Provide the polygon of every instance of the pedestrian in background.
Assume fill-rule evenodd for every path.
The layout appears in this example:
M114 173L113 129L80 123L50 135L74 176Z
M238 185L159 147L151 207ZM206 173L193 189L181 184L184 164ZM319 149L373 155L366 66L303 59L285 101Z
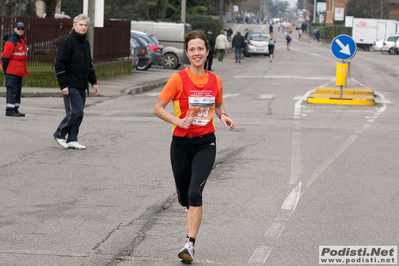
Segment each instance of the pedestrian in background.
M218 57L218 61L222 62L225 52L229 47L229 44L226 36L225 35L223 30L221 30L219 35L217 36L216 41L215 48L217 51Z
M173 74L159 96L154 108L154 114L163 120L172 124L173 135L171 147L171 162L179 203L188 210L187 215L187 233L185 245L177 254L183 263L192 263L195 252L195 245L197 234L201 225L203 212L202 201L203 190L215 162L216 146L214 119L215 114L221 121L223 125L231 130L235 127L233 120L227 116L223 102L223 90L222 81L220 77L203 69L210 48L205 35L198 31L191 31L185 37L185 49L191 65L187 68L177 73ZM174 115L164 109L173 100Z
M64 100L66 115L53 135L58 144L65 148L72 148L82 150L87 147L78 142L78 138L79 128L83 119L86 96L86 90L88 90L88 83L90 82L94 90L94 95L99 94L99 90L97 83L95 71L92 62L90 46L86 36L90 19L86 14L80 14L73 19L73 29L70 35L66 36L60 43L55 63L55 68L56 74Z
M206 35L209 45L210 48L209 53L207 57L207 60L204 67L206 69L209 71L213 71L212 68L213 58L215 50L215 40L213 36L213 31L211 28Z
M291 38L292 31L287 32L289 31L287 31L285 38L286 38L286 44L287 50L290 50L291 45L292 37Z
M240 31L237 31L237 34L233 37L232 44L232 48L235 48L235 63L241 63L242 55L242 50L245 46L245 42L244 38L240 33Z
M23 76L28 76L26 65L27 49L25 43L26 39L24 36L25 30L25 26L23 22L17 22L13 27L14 32L5 36L4 37L4 50L2 54L2 62L3 74L6 74L5 82L6 90L6 116L17 117L23 117L26 115L18 111L21 101L22 82Z
M227 31L227 37L229 42L233 41L232 40L233 31L230 27Z
M270 24L269 29L269 33L270 35L273 31L273 25L271 21Z
M268 42L268 46L269 54L270 63L272 63L274 55L274 51L276 40L274 36L274 32L271 32L270 37L268 37L267 42Z
M317 42L321 41L320 40L320 32L318 28L314 29L316 30L315 35Z

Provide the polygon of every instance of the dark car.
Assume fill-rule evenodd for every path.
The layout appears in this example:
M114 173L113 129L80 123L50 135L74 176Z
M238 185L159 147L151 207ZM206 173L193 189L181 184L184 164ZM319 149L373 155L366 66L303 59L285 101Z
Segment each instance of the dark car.
M131 34L131 36L135 36L139 38L145 43L147 43L148 46L149 44L150 52L149 50L151 57L152 55L152 64L162 65L163 61L162 57L163 53L163 45L159 43L159 42L154 35L138 31L133 31L132 29Z
M136 67L137 70L148 70L151 66L152 58L150 54L149 53L149 48L147 44L146 44L136 36L131 36L130 40L131 46L133 45L137 48L139 61L137 66Z

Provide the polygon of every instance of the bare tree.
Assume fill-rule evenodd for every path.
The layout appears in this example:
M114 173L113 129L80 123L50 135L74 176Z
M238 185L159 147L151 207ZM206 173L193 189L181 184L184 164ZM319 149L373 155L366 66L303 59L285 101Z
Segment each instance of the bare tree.
M46 17L54 18L55 13L57 4L58 1L56 0L42 0L46 5Z

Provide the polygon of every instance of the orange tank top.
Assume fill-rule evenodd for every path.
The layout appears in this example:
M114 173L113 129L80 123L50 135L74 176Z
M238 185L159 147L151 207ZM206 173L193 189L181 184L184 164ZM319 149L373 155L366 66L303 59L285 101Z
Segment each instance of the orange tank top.
M212 73L208 71L209 78L207 84L203 87L199 87L192 82L185 70L183 70L178 72L183 82L183 90L179 99L174 101L174 107L177 103L181 112L178 118L190 117L194 117L189 129L183 129L176 126L173 131L173 135L182 137L187 136L200 136L212 133L215 131L214 121L213 119L215 108L216 99L218 98L218 86L216 76Z

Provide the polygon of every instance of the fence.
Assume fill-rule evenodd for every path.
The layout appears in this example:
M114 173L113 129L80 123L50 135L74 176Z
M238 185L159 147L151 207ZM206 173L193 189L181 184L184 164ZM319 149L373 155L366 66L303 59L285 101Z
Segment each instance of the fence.
M27 39L26 44L28 49L27 58L27 62L28 66L34 66L53 65L60 41L64 37L70 33L73 23L73 19L60 19L46 18L46 19L30 17L0 17L1 39L5 35L11 33L16 22L21 21L25 23L25 36ZM103 28L94 28L93 60L96 63L105 61L116 60L130 56L130 21L114 21L106 20ZM3 51L4 42L1 42L1 51Z

